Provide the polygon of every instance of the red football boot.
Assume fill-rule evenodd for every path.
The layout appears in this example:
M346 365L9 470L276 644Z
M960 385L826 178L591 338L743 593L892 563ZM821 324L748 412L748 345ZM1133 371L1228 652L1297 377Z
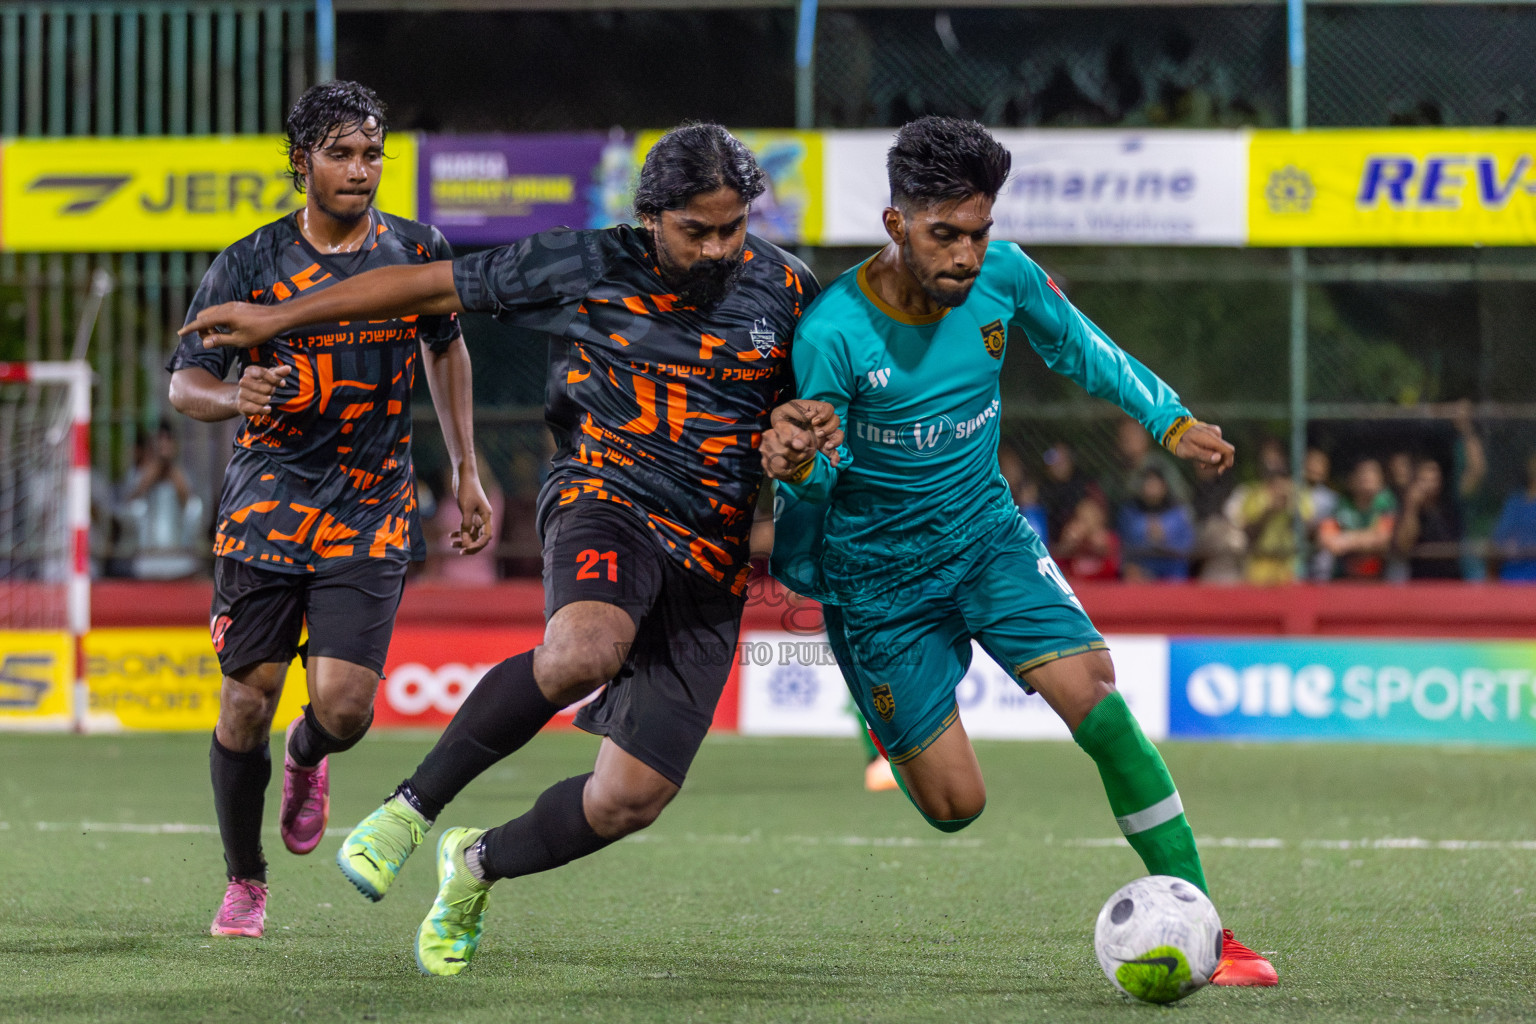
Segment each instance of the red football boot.
M1274 986L1278 984L1278 976L1274 967L1267 959L1236 940L1230 929L1224 929L1222 956L1211 978L1211 984L1222 986Z

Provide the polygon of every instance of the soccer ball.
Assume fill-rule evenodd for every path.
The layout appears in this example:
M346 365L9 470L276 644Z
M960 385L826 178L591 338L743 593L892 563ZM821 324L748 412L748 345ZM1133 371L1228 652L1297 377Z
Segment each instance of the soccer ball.
M1214 905L1196 886L1172 876L1154 875L1135 880L1113 893L1098 915L1095 931L1095 950L1102 969L1116 987L1136 999L1154 1003L1172 1003L1206 986L1222 954L1222 926Z

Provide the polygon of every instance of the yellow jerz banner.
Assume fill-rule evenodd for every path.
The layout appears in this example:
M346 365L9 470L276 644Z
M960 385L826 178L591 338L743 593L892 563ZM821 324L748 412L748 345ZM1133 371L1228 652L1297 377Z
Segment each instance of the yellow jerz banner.
M1267 246L1536 245L1536 132L1525 130L1398 129L1372 130L1256 131L1251 137L1249 186L1249 244Z
M13 139L0 143L0 249L15 251L216 251L304 204L290 180L280 135L157 138L85 138ZM380 209L413 219L416 212L416 138L406 132L389 136L377 203Z

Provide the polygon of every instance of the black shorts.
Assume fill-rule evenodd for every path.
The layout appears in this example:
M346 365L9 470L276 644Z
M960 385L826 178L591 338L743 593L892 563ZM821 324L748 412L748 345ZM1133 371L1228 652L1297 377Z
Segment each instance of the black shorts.
M382 675L408 565L403 560L382 558L353 559L315 573L289 573L270 570L227 557L216 558L211 634L223 673L228 676L259 663L289 663L299 651L301 629L307 621L309 634L304 653L308 656L334 658L366 667Z
M698 573L686 569L666 554L649 528L632 511L590 499L552 510L545 524L544 577L547 619L569 603L595 600L623 608L636 623L637 633L618 676L576 714L576 727L605 737L679 786L710 727L735 654L744 600Z

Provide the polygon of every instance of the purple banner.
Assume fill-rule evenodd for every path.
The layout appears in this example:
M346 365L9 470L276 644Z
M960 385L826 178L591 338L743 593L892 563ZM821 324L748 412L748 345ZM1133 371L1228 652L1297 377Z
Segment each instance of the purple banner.
M627 169L628 140L596 133L576 134L425 136L421 149L419 183L419 219L439 228L450 242L471 245L500 244L557 226L582 229L604 220L603 172L605 148L624 148Z

